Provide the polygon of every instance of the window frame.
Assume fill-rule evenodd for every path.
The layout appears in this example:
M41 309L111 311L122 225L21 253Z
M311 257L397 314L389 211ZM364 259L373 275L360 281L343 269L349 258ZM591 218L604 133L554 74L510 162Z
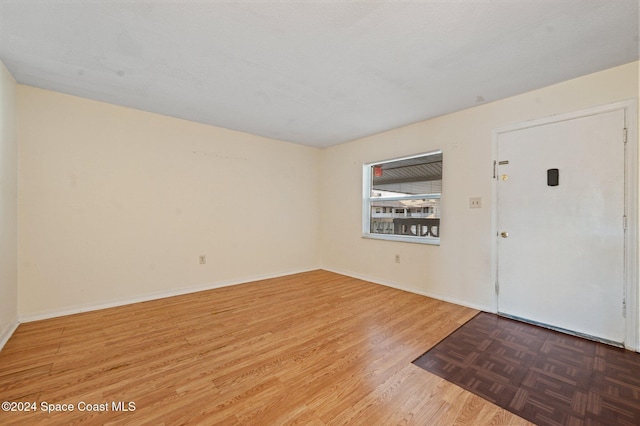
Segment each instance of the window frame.
M362 197L362 238L392 241L396 241L423 244L432 245L440 245L440 237L430 237L428 238L415 236L391 234L371 233L371 204L373 200L381 200L376 197L371 197L372 189L372 172L373 166L385 164L422 157L433 155L443 154L442 149L430 151L418 154L401 157L380 161L371 162L363 164L363 182L362 186L363 190ZM440 193L428 194L421 194L392 197L384 197L384 201L393 201L423 199L441 199L442 189ZM438 236L440 233L440 225L438 228Z

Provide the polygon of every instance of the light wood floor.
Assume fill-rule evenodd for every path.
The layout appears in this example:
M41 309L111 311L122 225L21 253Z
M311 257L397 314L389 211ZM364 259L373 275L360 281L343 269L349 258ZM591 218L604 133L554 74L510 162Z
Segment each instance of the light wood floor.
M21 325L0 353L0 401L36 402L37 412L0 412L0 424L220 424L278 425L283 424L323 425L327 424L522 425L528 422L413 365L412 361L477 313L478 311L324 271L317 271L285 277ZM42 411L42 403L74 404L75 411L49 414ZM112 402L135 402L135 411L113 412ZM108 405L109 411L97 412L78 411L83 403Z

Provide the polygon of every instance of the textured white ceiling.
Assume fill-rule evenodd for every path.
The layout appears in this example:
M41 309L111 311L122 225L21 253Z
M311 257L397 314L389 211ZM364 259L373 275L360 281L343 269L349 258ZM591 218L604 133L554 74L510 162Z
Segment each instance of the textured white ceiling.
M329 1L22 1L0 0L0 58L20 83L301 144L325 147L523 92L635 60L639 57L638 0L509 0Z

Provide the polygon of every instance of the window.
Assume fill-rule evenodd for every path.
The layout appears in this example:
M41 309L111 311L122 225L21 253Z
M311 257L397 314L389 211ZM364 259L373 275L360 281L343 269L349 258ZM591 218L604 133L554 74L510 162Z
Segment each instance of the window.
M440 223L441 213L440 202L442 190L442 168L443 156L441 150L429 153L373 163L365 164L363 170L363 236L369 238L414 242L439 245L440 239Z

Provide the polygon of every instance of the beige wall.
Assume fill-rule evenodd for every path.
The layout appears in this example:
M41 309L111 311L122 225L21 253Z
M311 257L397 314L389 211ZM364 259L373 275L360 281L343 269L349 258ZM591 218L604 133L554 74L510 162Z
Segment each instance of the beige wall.
M16 104L16 82L0 61L0 350L17 325L18 318L17 299L17 288L18 284L17 267L17 167Z
M491 200L492 190L492 129L515 123L638 97L638 66L637 62L572 80L539 90L440 117L327 149L322 152L321 204L323 208L321 246L325 268L471 306L491 310L494 302L494 286L492 280L492 224ZM362 167L365 163L429 151L442 148L444 156L441 245L437 246L374 240L361 238ZM469 209L469 197L482 197L483 208ZM401 264L394 263L394 254L401 255Z
M310 148L24 86L18 86L19 182L19 313L24 320L200 289L317 268L319 264L319 151ZM198 256L207 255L207 265L199 265Z
M26 320L316 268L321 267L488 310L494 302L491 268L492 128L636 97L638 93L638 63L633 63L511 98L465 110L320 151L314 149L18 85L19 184L19 313ZM429 151L442 148L445 158L442 242L439 246L361 239L362 163ZM468 209L468 197L482 197L483 209ZM197 264L200 253L207 255L207 265ZM394 263L394 254L401 255L401 264Z

